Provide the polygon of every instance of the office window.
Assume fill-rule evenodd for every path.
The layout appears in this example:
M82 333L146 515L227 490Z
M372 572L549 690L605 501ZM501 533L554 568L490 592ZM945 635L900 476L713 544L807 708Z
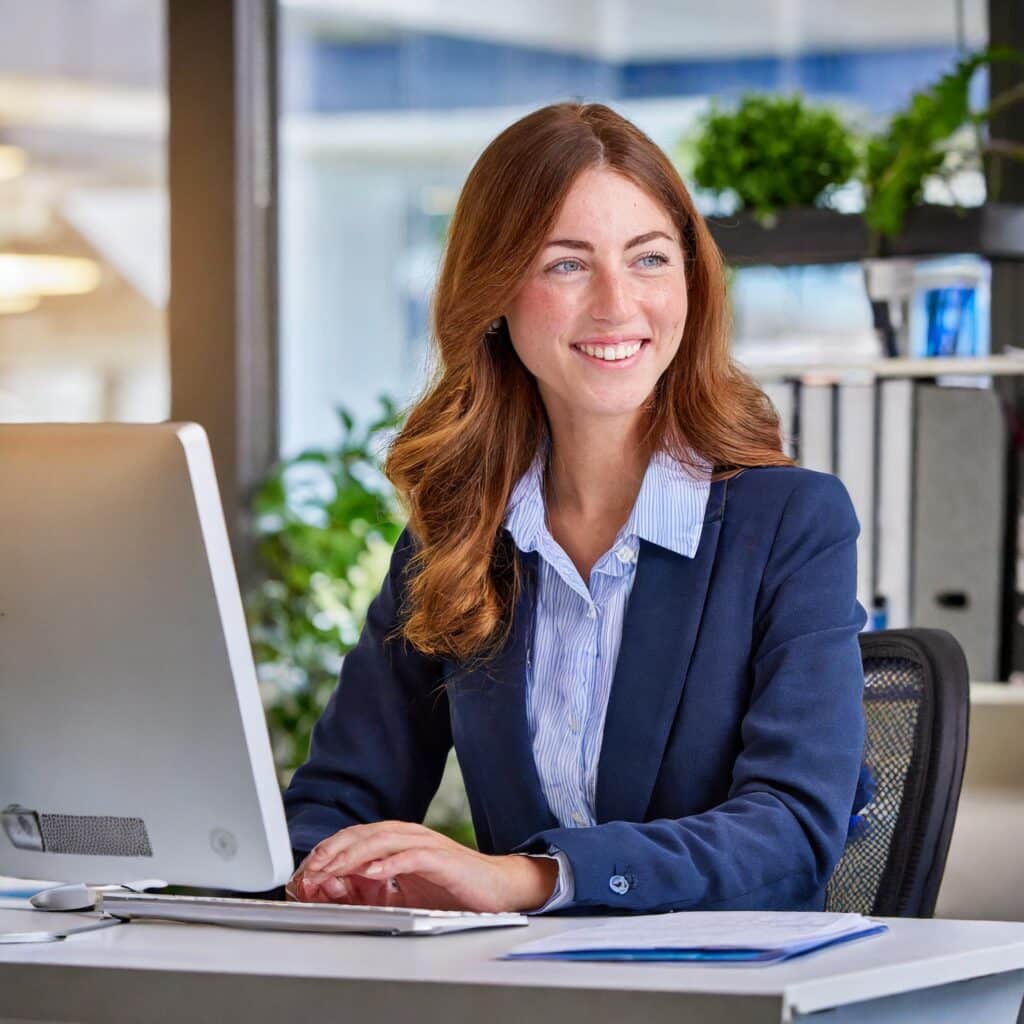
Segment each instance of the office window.
M368 5L358 0L284 0L281 9L281 444L284 455L337 438L339 404L363 420L373 415L380 392L406 402L423 385L428 303L441 252L445 226L462 181L482 147L505 126L534 107L571 97L607 102L632 118L672 155L711 98L729 99L747 91L802 91L868 121L889 112L952 65L960 47L983 46L986 30L983 0L937 5L921 0L898 5L874 0L855 9L839 1L753 4L735 0L695 8L647 0L534 0L497 9L458 0L437 4ZM875 343L858 267L840 267L776 272L740 271L734 283L738 347L755 359L766 345L786 345L790 351L871 350ZM784 330L779 313L797 297L801 315Z
M167 339L164 318L168 289L167 203L165 165L164 4L157 0L0 0L0 275L0 420L161 420L169 414Z

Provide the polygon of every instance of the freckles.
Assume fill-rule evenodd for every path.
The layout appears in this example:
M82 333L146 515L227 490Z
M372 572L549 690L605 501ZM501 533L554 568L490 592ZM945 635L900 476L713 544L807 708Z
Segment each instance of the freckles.
M539 329L557 329L565 320L571 304L566 301L564 296L560 295L558 289L541 285L532 291L528 300L531 319Z
M530 282L521 289L519 296L519 303L528 309L532 315L542 315L546 312L556 309L560 304L560 299L555 288L542 279L538 279L534 282Z
M675 328L681 328L687 318L688 306L686 296L669 295L664 297L658 308L658 314L666 320L671 322Z

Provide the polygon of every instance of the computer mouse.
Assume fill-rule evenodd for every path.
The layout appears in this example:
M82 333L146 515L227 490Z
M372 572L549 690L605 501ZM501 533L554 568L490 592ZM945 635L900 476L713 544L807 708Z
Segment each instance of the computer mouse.
M64 912L88 910L95 909L99 898L96 890L82 883L73 883L45 889L30 897L29 902L35 908L40 910Z

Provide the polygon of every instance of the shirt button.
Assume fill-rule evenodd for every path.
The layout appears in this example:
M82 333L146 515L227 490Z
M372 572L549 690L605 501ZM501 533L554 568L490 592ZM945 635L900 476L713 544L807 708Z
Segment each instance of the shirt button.
M581 825L585 824L586 820L584 816L578 811L573 811L571 817L576 824Z
M624 564L631 564L635 559L634 552L627 546L623 545L616 549L616 557Z
M575 717L571 717L569 721L570 728L574 733L579 731L579 720Z
M615 893L619 895L624 895L629 891L630 885L627 879L623 876L618 874L612 876L609 880L609 888Z

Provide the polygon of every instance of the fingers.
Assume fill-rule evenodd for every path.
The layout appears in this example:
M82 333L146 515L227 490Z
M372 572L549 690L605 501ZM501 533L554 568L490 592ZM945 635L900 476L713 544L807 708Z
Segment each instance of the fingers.
M352 885L347 879L329 875L318 887L319 892L323 894L325 901L354 904L362 901L357 899Z
M347 848L354 842L381 829L385 829L392 832L407 832L412 833L427 831L422 825L399 821L384 821L363 825L355 825L342 829L318 843L309 854L302 865L313 870L319 870L338 853Z
M411 843L407 835L395 835L385 832L367 836L353 849L352 857L363 862L354 867L344 868L345 854L341 854L342 870L323 871L303 870L290 887L302 901L373 905L434 906L445 909L492 910L502 909L508 901L508 884L500 868L505 859L487 856L454 843L444 846L443 838L423 828L418 840ZM388 884L396 878L399 884L392 889Z
M308 873L306 869L308 855L299 865L285 886L285 894L288 899L301 902L327 902L333 898L334 894L327 894L322 887L327 876Z
M286 893L294 899L301 902L346 903L356 904L362 902L357 896L351 883L348 879L331 876L311 876L304 874L293 879L286 888Z
M285 886L286 897L299 902L319 902L321 898L318 885L299 869Z
M285 889L289 897L306 902L403 904L407 896L399 890L393 892L387 889L387 880L404 873L420 873L422 877L439 880L442 887L459 884L457 863L461 859L450 857L451 852L466 854L467 850L441 834L416 823L390 820L345 828L321 841L302 862Z
M405 874L418 874L433 882L439 882L443 885L444 877L451 872L446 870L446 865L455 868L451 858L445 856L444 851L434 847L420 846L405 849L370 863L365 869L363 873L372 878L392 878Z
M369 863L412 846L423 847L431 846L440 847L451 842L447 838L420 825L398 822L380 822L372 825L355 826L331 837L318 846L310 856L307 866L307 873L314 876L323 874L335 876L359 872Z
M304 901L300 891L302 884L306 865L310 855L308 853L297 866L288 882L285 885L285 894L287 899L297 901Z

